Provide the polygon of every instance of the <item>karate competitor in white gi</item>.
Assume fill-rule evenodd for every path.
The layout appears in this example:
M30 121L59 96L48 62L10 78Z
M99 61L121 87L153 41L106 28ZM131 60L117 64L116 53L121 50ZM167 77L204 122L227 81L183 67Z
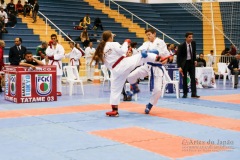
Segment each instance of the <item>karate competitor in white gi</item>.
M57 43L57 36L56 34L52 34L51 37L51 42L50 40L49 45L46 50L46 54L48 57L49 61L49 65L56 65L57 71L57 96L61 96L62 94L62 86L61 81L63 72L62 71L62 58L64 58L64 54L65 50L64 50L63 46Z
M103 62L106 67L111 71L111 86L110 103L112 107L112 111L106 112L107 117L108 116L118 116L118 106L120 102L120 98L122 90L123 87L128 76L130 72L138 66L144 63L148 62L152 62L159 61L161 57L155 54L145 52L129 57L125 57L126 54L128 50L128 45L131 41L129 39L125 40L125 41L122 46L117 42L113 42L113 38L114 36L111 31L104 31L102 35L102 40L99 44L93 57L93 60L95 60L97 64L99 61ZM138 89L136 84L134 89L135 93Z
M156 105L159 98L160 99L163 80L163 69L161 68L162 64L166 63L168 60L167 58L165 61L161 62L147 63L142 66L131 72L127 79L129 83L135 85L137 81L138 78L143 78L147 76L149 76L150 80L150 90L152 93L152 97L151 95L150 101L146 106L145 113L148 115L153 105ZM156 32L154 29L150 28L145 31L148 41L144 42L143 45L138 48L138 51L147 51L147 53L153 53L163 58L166 57L170 56L170 52L167 50L167 46L164 41L156 37Z
M91 62L92 60L92 58L96 50L97 49L93 48L93 43L91 42L89 42L89 46L85 49L85 52L86 56L85 54L86 65L87 75L87 79L88 81L92 81L93 79L94 73L95 67L94 69L95 63L95 61L92 62L92 64ZM90 62L91 64L90 66Z
M69 65L72 66L76 66L79 71L79 61L82 55L82 53L74 46L74 42L71 42L70 40L69 44L71 49L72 49L70 53L65 54L65 57L68 58L69 58Z

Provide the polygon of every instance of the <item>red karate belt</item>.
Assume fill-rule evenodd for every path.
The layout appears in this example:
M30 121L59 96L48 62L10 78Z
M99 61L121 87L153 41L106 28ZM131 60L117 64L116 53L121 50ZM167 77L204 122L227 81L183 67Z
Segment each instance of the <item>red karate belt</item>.
M61 67L59 61L60 60L52 60L51 66L52 65L53 65L54 62L58 62L58 65L61 70Z
M113 64L112 69L113 69L126 57L124 56L121 57Z
M75 60L73 57L72 59L71 57L70 62L72 65L73 67L73 63Z

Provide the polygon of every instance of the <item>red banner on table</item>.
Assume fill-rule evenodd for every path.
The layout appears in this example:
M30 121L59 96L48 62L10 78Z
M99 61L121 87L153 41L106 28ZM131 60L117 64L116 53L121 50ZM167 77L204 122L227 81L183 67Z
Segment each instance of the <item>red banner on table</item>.
M6 66L4 67L5 77L5 100L11 101L15 103L27 103L38 102L57 101L56 88L57 84L56 83L56 66L50 66L46 65L44 66L38 66L37 65L36 70L34 70L28 67L14 66Z

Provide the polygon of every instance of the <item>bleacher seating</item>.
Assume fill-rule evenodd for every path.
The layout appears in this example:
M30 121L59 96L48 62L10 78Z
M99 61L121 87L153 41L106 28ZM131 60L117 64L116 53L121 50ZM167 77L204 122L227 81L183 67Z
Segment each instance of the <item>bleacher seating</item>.
M4 49L4 54L7 55L9 54L9 49L16 44L14 44L14 39L17 37L21 37L23 41L22 45L26 47L30 51L34 54L36 53L36 47L41 44L41 42L38 35L34 35L33 32L33 30L29 29L28 28L26 23L22 23L21 18L18 18L17 21L18 21L17 25L13 28L9 27L7 28L8 32L9 33L4 33L2 37L6 44L6 46Z
M108 16L100 11L95 9L86 2L82 1L74 0L58 0L56 4L56 1L54 0L43 1L45 0L39 0L40 10L44 15L45 15L61 29L67 34L71 35L71 36L73 40L77 39L82 31L80 30L74 30L73 28L74 26L79 24L80 19L81 19L87 14L85 13L89 13L93 25L93 23L95 18L98 17L101 19L103 26L104 30L110 30L116 34L115 41L122 43L126 38L129 38L136 42L140 43L144 42L142 38L137 38L135 33L133 33L129 32L127 28L123 28L120 23L116 23L113 18L108 18ZM95 31L93 30L88 30L89 35L91 39L95 39L100 40L102 31L100 30ZM94 46L96 47L97 43L98 42L94 42Z
M197 44L197 53L198 53L202 52L203 48L202 23L199 19L195 17L185 10L182 7L175 3L176 4L146 4L140 3L122 2L118 1L115 3L117 3L128 10L144 20L160 30L165 33L169 36L181 43L183 42L185 38L184 36L187 31L191 31L194 32L194 39L196 40ZM131 15L122 9L120 9L120 13L125 14L126 17L131 18ZM135 22L139 22L140 26L146 28L146 25L139 20L134 20ZM117 5L111 3L111 8L116 10L118 9ZM169 39L165 37L164 39L166 43L175 43ZM108 0L105 0L106 4L108 4ZM158 36L161 37L160 33Z
M225 4L229 2L218 2L220 3L220 7L222 15L221 14L222 20L222 22L223 28L227 29L227 27L230 32L231 29L229 27L230 27L230 23L229 25L230 20L228 20L225 18L222 17L227 17L223 14L231 14L228 12L232 10L232 6L231 5L227 5ZM237 29L235 29L233 29L232 33L236 33L237 30L239 31L240 25L239 20L234 18L233 19L232 17L231 22L233 25L232 27ZM239 37L235 36L231 36L231 40L234 42L239 42ZM223 39L225 40L225 46L229 48L231 44L227 38ZM227 35L231 34L229 33L225 34ZM239 1L238 3L240 3ZM238 39L235 39L236 38Z
M202 22L198 19L189 13L177 4L148 4L125 2L118 2L117 3L165 33L176 40L180 43L184 41L184 34L188 31L194 32L194 38L197 43L197 51L198 53L202 52L203 45L202 26ZM104 30L111 30L117 35L115 40L121 43L124 39L129 38L141 44L144 40L141 38L137 38L135 33L129 32L127 28L123 28L120 23L116 23L113 19L108 17L108 15L104 14L100 11L95 9L86 2L77 0L57 0L59 1L51 0L46 1L42 0L39 0L40 11L45 15L61 29L67 34L71 35L71 36L74 41L80 35L81 31L72 29L74 26L79 24L80 19L82 19L89 12L92 22L93 22L96 17L100 17L103 24ZM23 39L23 43L27 48L33 52L35 52L36 46L40 44L39 36L33 34L32 29L28 29L26 24L21 22L21 18L18 18L18 23L15 28L8 28L9 34L3 34L3 39L6 41L5 54L7 54L10 47L14 45L14 38L21 35ZM88 30L91 39L100 40L102 31L100 30L96 31L92 30ZM137 22L141 27L146 28L146 24L139 20L134 17L134 22ZM126 17L131 18L131 15L124 10L120 8L120 13L125 14ZM175 43L166 37L165 38L165 43ZM118 9L116 5L111 4L111 9ZM94 46L95 48L98 42L94 42ZM105 0L106 4L108 4L108 0ZM161 39L162 35L158 34Z
M194 40L196 41L197 47L197 53L199 53L203 52L203 32L202 21L197 18L184 9L178 4L174 3L171 3L167 4L152 4L152 8L157 12L162 19L168 22L169 27L171 27L172 31L172 33L167 33L171 36L172 36L181 43L184 41L185 37L184 37L186 32L190 31L194 33Z

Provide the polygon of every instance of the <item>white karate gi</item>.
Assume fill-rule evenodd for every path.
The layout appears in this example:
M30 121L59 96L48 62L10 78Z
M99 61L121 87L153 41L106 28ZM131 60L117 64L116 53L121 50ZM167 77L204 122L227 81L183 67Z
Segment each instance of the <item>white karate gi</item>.
M124 42L122 46L117 42L106 42L106 44L104 48L104 63L107 68L111 71L111 85L110 104L113 105L118 105L120 102L120 98L122 90L128 75L130 74L130 72L138 66L144 64L142 63L150 62L154 62L156 58L157 55L153 54L148 54L147 58L142 58L142 54L137 54L130 57L126 57L121 60L114 68L112 68L121 57L126 55L128 48L128 43Z
M87 79L93 80L94 73L95 67L94 68L95 64L95 61L92 62L92 65L90 65L90 64L92 60L92 58L96 50L96 49L92 47L93 48L87 47L85 50L85 55L86 65L87 75Z
M4 23L6 24L8 21L8 16L6 12L5 11L1 12L0 10L0 17L4 17Z
M156 105L159 98L160 98L161 94L162 85L163 81L163 70L158 67L153 67L154 84L154 88L152 92L152 95L150 99L150 103L153 105ZM152 49L158 50L159 54L159 56L164 57L166 57L170 55L170 53L167 49L167 47L164 41L158 38L157 38L152 42L148 41L143 43L143 45L138 48L138 51L145 50L149 51L150 50L154 50ZM144 77L149 76L150 79L151 77L151 67L153 66L146 64L143 65L132 72L131 72L127 79L130 84L132 84L136 83L138 78L139 78L143 79ZM160 64L160 62L158 62L154 64Z
M215 57L213 55L209 54L207 55L208 57L207 67L212 67L214 65L215 61Z
M61 81L63 72L62 69L62 58L64 58L64 53L65 51L63 47L61 46L63 45L57 44L55 48L54 47L53 45L51 49L49 45L47 49L46 50L46 55L50 57L53 56L54 56L54 60L49 60L49 65L56 65L57 71L57 92L62 92L62 88Z
M78 69L79 67L79 61L82 55L82 54L75 46L70 53L65 54L65 57L68 58L69 58L69 65L72 66L77 66Z

